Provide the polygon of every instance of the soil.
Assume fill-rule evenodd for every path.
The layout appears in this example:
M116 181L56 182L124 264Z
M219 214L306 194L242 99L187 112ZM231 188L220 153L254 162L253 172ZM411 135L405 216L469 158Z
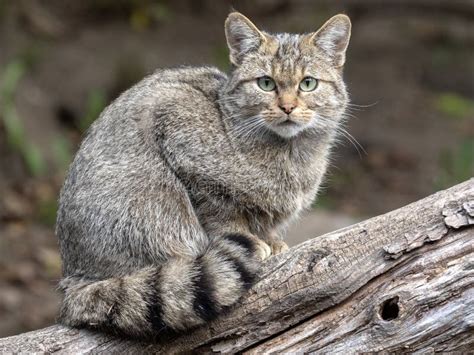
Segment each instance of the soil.
M58 298L54 288L60 276L60 260L54 230L56 201L66 168L89 121L93 120L104 105L146 74L158 67L211 64L228 69L223 22L230 6L228 1L89 1L32 1L5 2L0 8L0 79L5 79L7 70L14 63L24 63L25 72L15 90L13 105L24 128L22 143L34 144L43 160L43 172L34 174L25 162L25 150L9 143L10 135L4 119L8 96L0 96L0 337L35 329L53 323L57 312ZM347 131L353 138L343 138L335 151L333 162L320 199L314 210L290 231L291 244L399 207L474 175L474 5L469 2L421 2L387 1L385 7L369 1L314 2L310 1L234 1L232 5L253 19L257 25L270 31L313 31L333 14L343 11L353 19L353 34L345 70L352 103Z

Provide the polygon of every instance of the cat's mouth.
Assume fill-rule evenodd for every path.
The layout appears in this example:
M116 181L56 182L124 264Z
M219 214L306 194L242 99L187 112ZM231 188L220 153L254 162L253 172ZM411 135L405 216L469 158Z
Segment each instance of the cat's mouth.
M307 123L299 119L299 117L292 117L291 115L287 115L287 116L282 118L277 122L275 122L276 126L280 127L297 128L303 128L305 125Z
M291 138L299 134L303 130L305 129L305 124L299 121L288 116L278 122L274 122L274 124L270 125L269 128L276 133L281 136L285 138Z
M283 121L278 123L277 124L281 126L286 126L299 125L299 123L298 122L291 119L292 118L288 118Z

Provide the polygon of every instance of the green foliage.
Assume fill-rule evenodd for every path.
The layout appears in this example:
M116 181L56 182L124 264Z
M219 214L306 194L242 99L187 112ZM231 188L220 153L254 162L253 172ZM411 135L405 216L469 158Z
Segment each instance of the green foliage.
M152 16L156 21L160 21L163 22L172 19L173 15L172 11L166 3L160 2L162 3L157 3L152 5L150 9Z
M39 222L48 226L54 226L56 219L58 204L56 199L46 199L39 202L38 207L37 214L37 218Z
M312 208L319 208L329 210L334 210L337 206L334 196L337 196L338 191L344 190L344 186L351 186L355 184L355 180L359 177L360 173L361 172L354 169L347 170L335 169L332 171L330 171L329 176L327 181L327 185L330 186L330 189L321 189L316 200L313 203Z
M55 160L55 164L61 171L65 171L71 162L72 160L72 145L70 141L63 137L57 137L54 141L52 147L54 155Z
M454 150L446 150L441 153L439 158L440 166L440 173L436 181L436 189L444 189L464 181L474 176L474 139L468 138L459 143L459 144Z
M24 128L20 118L17 113L15 105L15 94L19 83L21 79L25 74L31 62L28 58L24 59L20 58L12 61L6 66L2 76L2 87L0 93L2 104L0 108L0 115L3 121L7 138L8 145L14 150L19 152L29 172L34 176L42 175L46 170L46 164L38 148L28 140L25 134Z
M7 143L15 150L21 150L24 143L24 131L23 126L21 122L13 105L9 104L9 98L6 96L4 96L3 101L4 101L3 108L1 114L3 122L7 136Z
M215 65L224 71L228 71L230 69L229 52L227 45L223 44L216 46L213 51L213 57Z
M85 114L79 123L80 128L81 132L86 131L89 127L98 117L106 105L106 96L104 91L99 89L95 89L90 91L87 100L86 105L86 109Z
M23 147L22 152L24 160L29 171L33 176L41 176L45 174L46 170L46 164L45 160L42 155L40 149L35 145L29 142L25 142L25 144Z
M40 149L29 140L26 134L23 123L17 111L15 103L15 98L18 87L21 80L38 58L38 52L36 47L32 47L20 56L14 59L6 65L5 69L2 75L0 95L0 100L2 104L0 107L0 118L5 129L7 145L13 150L19 153L28 171L31 175L36 177L44 175L47 170L47 166L46 161L42 154ZM70 143L63 138L57 138L53 144L56 165L63 170L68 166L72 156ZM98 115L97 110L103 110L105 100L102 93L92 92L89 98L87 108L87 114L84 120L84 126L87 125L88 120L94 120Z
M474 101L464 97L455 93L446 93L439 95L436 101L436 108L442 113L450 117L455 118L464 118L474 114Z
M2 96L7 99L12 100L17 87L18 83L25 73L27 68L25 61L19 59L15 59L17 60L13 60L7 65L2 77Z
M313 203L311 208L316 208L326 210L332 210L336 207L334 199L330 196L326 190L322 190L319 194L317 198Z
M151 25L155 23L164 22L172 19L172 14L171 10L167 4L161 1L136 1L136 3L133 7L130 12L130 23L132 28L136 30L141 31L148 29Z
M130 26L137 31L142 31L146 30L157 23L168 21L173 18L173 12L169 5L169 1L163 0L95 0L86 2L88 13L100 16L104 13L111 15L120 17L129 21Z
M147 12L146 9L142 8L137 8L131 13L130 18L130 24L133 29L138 31L142 31L150 27L151 23L151 18Z

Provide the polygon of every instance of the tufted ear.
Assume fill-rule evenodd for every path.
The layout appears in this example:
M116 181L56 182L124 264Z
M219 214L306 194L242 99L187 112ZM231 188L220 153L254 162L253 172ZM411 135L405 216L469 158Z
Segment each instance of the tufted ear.
M225 22L225 31L227 42L230 52L230 60L233 64L238 66L242 62L242 58L248 53L257 50L265 40L265 37L249 19L237 12L230 13Z
M351 22L348 16L342 14L338 14L329 19L318 31L311 36L311 42L324 52L330 59L335 67L342 67L345 62L345 54L349 43L351 32Z

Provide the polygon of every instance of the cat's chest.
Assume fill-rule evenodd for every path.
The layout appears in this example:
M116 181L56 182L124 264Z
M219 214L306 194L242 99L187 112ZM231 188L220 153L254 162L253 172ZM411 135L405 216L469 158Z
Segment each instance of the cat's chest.
M317 183L319 177L314 172L306 170L303 166L293 166L289 167L284 165L275 165L272 169L263 167L264 173L269 181L262 189L260 194L257 195L255 201L270 211L287 216L300 211L308 205L307 198Z
M322 178L326 170L326 159L320 155L315 155L310 159L303 161L283 155L280 157L275 157L264 164L258 165L262 175L266 177L267 181L262 188L260 194L254 194L253 202L269 215L274 218L276 224L285 222L299 215L302 211L310 206L315 197Z
M252 168L248 168L248 171L252 171L254 175L249 177L244 183L239 186L245 188L235 195L231 202L237 205L238 209L250 211L251 215L258 216L264 219L268 218L272 224L279 224L298 215L301 211L309 206L315 195L320 178L317 169L312 169L311 163L306 166L291 162L284 159L280 160L275 158L268 160L253 159L246 162L255 164ZM232 178L229 183L233 183Z

